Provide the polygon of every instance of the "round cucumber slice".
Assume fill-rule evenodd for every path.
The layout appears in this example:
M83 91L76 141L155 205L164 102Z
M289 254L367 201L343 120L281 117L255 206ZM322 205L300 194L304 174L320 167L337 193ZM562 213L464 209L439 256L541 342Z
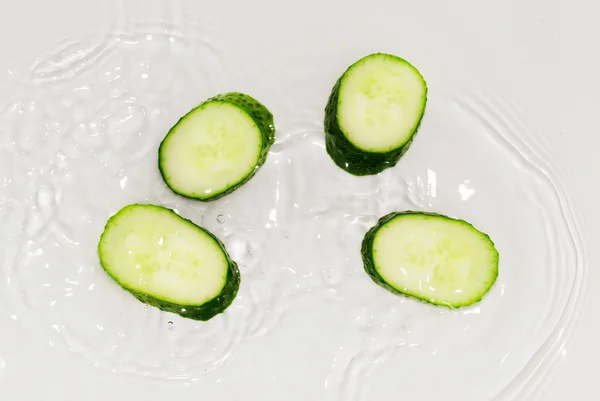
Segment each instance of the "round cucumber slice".
M203 201L215 200L229 194L251 179L266 160L268 152L274 141L275 128L272 115L266 107L248 95L236 92L219 95L207 100L184 116L168 133L159 147L159 168L164 181L174 192L182 196Z
M199 320L207 320L224 311L234 300L240 285L240 275L237 265L229 256L224 246L213 234L178 215L173 211L160 206L141 204L132 204L124 207L109 219L101 236L98 247L99 259L104 270L122 287L143 302L188 318Z
M492 287L498 276L499 254L489 236L478 230L468 222L439 214L408 211L391 213L381 218L376 225L367 232L362 243L362 256L365 270L377 284L394 293L406 295L432 304L456 308L464 307L479 302Z
M408 149L424 115L427 97L427 86L425 80L416 68L404 59L390 54L376 53L365 57L352 64L337 81L331 93L325 112L326 149L333 161L341 168L354 175L368 175L375 174L395 165L401 157Z

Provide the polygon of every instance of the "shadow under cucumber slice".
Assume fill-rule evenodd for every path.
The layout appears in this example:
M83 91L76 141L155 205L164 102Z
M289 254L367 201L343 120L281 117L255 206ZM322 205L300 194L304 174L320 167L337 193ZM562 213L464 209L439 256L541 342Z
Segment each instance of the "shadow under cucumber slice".
M331 93L325 111L326 150L337 166L354 175L372 175L394 166L408 149L417 131L424 113L427 99L427 84L417 69L404 59L389 54L377 53L362 58L349 67L337 81Z
M480 301L492 287L498 276L499 255L490 237L465 221L434 213L407 211L391 213L381 218L366 234L363 240L361 252L365 270L375 283L393 293L409 296L431 304L456 308L469 306Z
M144 204L133 204L124 207L109 219L101 236L98 247L98 254L103 269L122 287L142 302L187 318L205 321L224 311L233 301L237 294L241 279L237 265L229 256L222 242L211 233L178 215L174 211L160 206Z
M210 201L218 199L232 192L250 180L265 162L270 148L275 138L275 130L273 116L267 108L251 96L241 93L233 92L216 96L207 100L181 118L166 135L159 147L159 168L164 182L176 193L182 196L202 201Z

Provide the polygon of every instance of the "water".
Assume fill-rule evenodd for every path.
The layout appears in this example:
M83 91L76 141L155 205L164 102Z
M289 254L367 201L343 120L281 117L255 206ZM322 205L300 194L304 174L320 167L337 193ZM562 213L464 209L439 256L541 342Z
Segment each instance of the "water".
M241 393L270 382L274 393L289 386L304 386L307 393L325 400L366 400L402 392L410 398L512 399L535 390L539 379L563 353L578 307L586 269L579 229L559 176L509 101L491 92L477 93L431 80L429 102L421 128L410 150L396 166L376 176L354 177L335 167L324 150L323 107L330 86L307 64L301 64L286 78L228 40L180 17L167 23L122 20L113 33L98 41L70 42L39 61L19 95L0 115L0 168L1 302L15 319L23 315L42 323L39 335L60 350L71 350L95 367L144 380L188 385L197 381L231 383L252 363L262 367L245 374ZM169 207L219 236L241 268L242 282L239 295L227 312L206 323L187 320L141 304L113 283L98 266L96 245L107 218L125 204L146 201ZM360 245L365 232L386 212L409 209L439 212L466 219L493 237L500 252L500 277L482 303L460 311L436 308L390 294L373 284L361 268ZM225 198L207 204L176 197L164 184L157 169L157 145L182 114L225 88L248 91L274 112L277 138L265 164L251 181ZM282 85L263 85L266 76L271 81L313 82L290 94ZM11 361L0 358L0 378ZM313 373L304 375L291 366L304 366Z

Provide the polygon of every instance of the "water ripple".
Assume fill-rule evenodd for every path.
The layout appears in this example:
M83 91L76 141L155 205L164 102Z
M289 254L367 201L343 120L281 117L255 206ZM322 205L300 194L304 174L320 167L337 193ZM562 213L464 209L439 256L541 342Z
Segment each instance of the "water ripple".
M323 381L335 399L346 401L373 399L393 391L436 397L441 393L461 395L467 386L472 399L519 399L539 393L577 325L588 270L584 229L564 186L562 175L516 108L504 97L491 90L445 89L433 81L426 118L411 149L395 168L371 177L352 177L334 166L324 150L322 105L311 91L312 72L300 63L285 72L268 65L190 15L196 6L194 1L159 2L140 15L138 2L114 1L119 10L112 31L104 37L63 42L53 52L40 56L12 101L0 113L0 237L7 246L0 247L0 313L31 312L44 323L52 346L72 350L103 370L187 384L231 362L240 349L258 336L286 336L285 318L322 296L344 313L335 315L347 329L333 338L340 348ZM106 219L125 203L157 202L211 230L222 240L240 266L242 281L239 295L227 312L205 323L186 320L139 303L115 285L99 268L95 248ZM503 260L498 283L481 304L462 311L441 310L392 295L373 285L363 272L359 253L362 236L383 214L404 209L439 211L471 220L496 239ZM156 147L166 132L182 114L211 95L240 88L256 88L254 95L274 111L278 134L265 165L248 184L221 200L205 204L177 197L164 185L156 168ZM464 371L452 371L447 361L466 360ZM445 385L424 386L423 371ZM292 95L276 83L287 81L299 85ZM6 362L0 357L0 380ZM267 77L272 84L255 86Z

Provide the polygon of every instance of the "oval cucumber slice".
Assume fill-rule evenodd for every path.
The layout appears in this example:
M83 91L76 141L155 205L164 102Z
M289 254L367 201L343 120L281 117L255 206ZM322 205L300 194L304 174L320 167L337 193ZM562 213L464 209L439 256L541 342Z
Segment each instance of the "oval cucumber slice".
M417 131L424 113L427 99L427 84L417 69L404 59L390 54L376 53L362 58L349 67L337 81L331 93L325 111L326 150L336 165L354 175L367 175L376 174L387 168L394 166L408 149Z
M104 270L122 287L142 302L185 317L197 320L207 320L222 312L233 302L240 285L240 275L237 265L229 256L223 244L213 234L178 215L172 210L159 206L143 204L132 204L124 207L109 219L101 236L98 247L99 259Z
M241 93L233 92L216 96L204 102L181 118L178 122L166 135L159 148L159 168L164 181L174 192L182 196L203 201L215 200L232 192L250 180L266 160L269 149L274 142L275 130L273 116L267 108L251 96Z
M408 211L391 213L381 218L376 225L367 232L362 243L362 256L365 270L375 283L394 293L406 295L432 304L456 308L464 307L479 302L492 287L498 276L499 254L489 236L478 230L468 222L439 214Z

